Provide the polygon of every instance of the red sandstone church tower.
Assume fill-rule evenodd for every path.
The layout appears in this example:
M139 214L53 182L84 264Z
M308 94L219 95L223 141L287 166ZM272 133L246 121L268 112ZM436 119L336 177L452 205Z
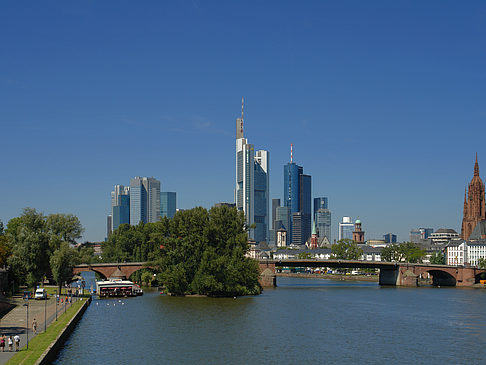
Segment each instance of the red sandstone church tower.
M357 243L364 243L364 230L363 232L361 226L361 222L358 218L355 223L355 229L353 232L353 241L355 241Z
M461 233L461 237L465 240L467 240L479 221L486 219L485 198L485 185L479 176L479 169L477 156L476 152L476 160L474 168L474 176L465 192L464 203L464 209Z

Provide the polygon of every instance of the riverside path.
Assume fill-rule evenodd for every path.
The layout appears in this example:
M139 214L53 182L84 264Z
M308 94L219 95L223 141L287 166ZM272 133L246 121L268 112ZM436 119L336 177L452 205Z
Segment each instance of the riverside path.
M27 330L29 341L35 336L32 330L32 320L35 318L37 322L37 333L42 333L47 326L56 320L56 308L57 306L57 316L59 316L67 310L71 304L65 302L56 306L56 302L54 295L46 300L40 300L28 299L28 323L27 320L27 310L26 301L19 294L10 299L10 302L16 306L0 319L0 335L13 336L18 334L20 338L20 348L24 348L27 344ZM6 342L5 352L0 351L0 365L6 363L11 357L15 355L15 344L12 352L8 352L8 345Z

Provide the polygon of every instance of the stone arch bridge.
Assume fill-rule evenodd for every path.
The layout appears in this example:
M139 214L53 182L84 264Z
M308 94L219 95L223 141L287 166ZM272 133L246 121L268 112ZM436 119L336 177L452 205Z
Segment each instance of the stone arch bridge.
M78 265L73 268L73 275L75 275L85 271L93 271L99 274L104 278L128 278L135 272L142 269L148 268L152 268L144 262L132 262L130 263L106 263L88 264L84 264Z
M319 267L342 268L357 268L380 269L379 280L379 285L410 286L419 286L420 279L425 276L431 276L433 285L454 286L463 287L472 286L479 281L481 274L486 272L486 270L480 269L473 267L442 265L402 263L392 262L376 262L353 260L349 260L331 259L327 260L321 259L288 259L284 260L262 260L259 262L261 275L261 281L264 286L272 286L276 285L276 267L310 267L315 268Z
M289 259L285 260L259 260L260 274L260 283L265 287L276 286L276 267L305 267L360 268L380 268L379 285L410 286L418 286L421 277L431 275L433 285L467 287L479 282L480 275L486 271L473 267L421 264L400 263L392 262L378 262L332 259L328 260L316 259ZM105 278L122 277L128 278L135 272L142 269L151 267L144 262L134 262L130 263L106 263L77 265L73 269L73 275L79 274L84 271L95 271Z

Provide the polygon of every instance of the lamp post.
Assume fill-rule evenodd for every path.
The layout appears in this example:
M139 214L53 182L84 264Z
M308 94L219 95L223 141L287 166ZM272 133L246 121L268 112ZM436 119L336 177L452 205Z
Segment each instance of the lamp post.
M57 320L57 311L58 301L57 288L55 291L55 304L56 318L56 322Z
M23 305L26 306L26 328L27 342L26 347L28 351L29 337L29 321L28 310L29 306L28 299L25 299L28 301Z
M44 310L44 332L46 332L47 322L46 311L47 313L47 293L46 296L44 303L45 303Z

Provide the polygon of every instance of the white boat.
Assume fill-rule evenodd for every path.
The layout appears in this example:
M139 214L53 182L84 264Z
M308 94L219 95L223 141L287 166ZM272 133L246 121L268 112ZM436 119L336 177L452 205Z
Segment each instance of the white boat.
M139 296L143 295L143 291L141 287L137 284L134 284L134 291L135 295Z
M107 297L126 297L133 296L137 295L135 290L137 285L128 280L116 279L109 279L109 280L96 281L96 292L100 298Z

